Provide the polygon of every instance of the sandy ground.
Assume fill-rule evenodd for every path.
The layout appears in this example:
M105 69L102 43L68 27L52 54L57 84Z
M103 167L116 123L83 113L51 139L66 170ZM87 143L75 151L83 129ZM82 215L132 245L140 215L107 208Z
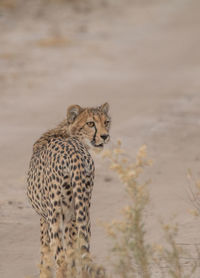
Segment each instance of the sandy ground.
M154 164L145 176L152 179L150 186L151 202L148 214L148 236L151 241L159 240L161 236L157 219L161 217L168 221L174 213L180 225L179 243L199 243L199 220L192 217L188 212L192 207L188 200L186 172L189 167L199 177L200 151L199 147L200 127L200 55L199 16L200 2L196 0L171 0L165 1L119 1L114 6L94 7L90 9L71 9L62 4L55 6L49 4L41 9L37 0L33 6L31 1L17 10L9 11L1 10L0 17L0 123L1 128L0 145L1 158L0 165L0 278L38 277L39 247L39 219L27 202L25 179L33 143L46 129L53 127L64 117L67 106L75 103L85 106L95 106L109 101L113 121L111 134L113 143L120 138L133 159L139 147L144 143L148 145L149 156L154 160ZM108 221L119 216L120 209L127 203L127 198L120 183L100 157L96 157L96 178L91 211L92 215L92 252L99 262L105 262L110 244L102 228L98 225L98 221Z

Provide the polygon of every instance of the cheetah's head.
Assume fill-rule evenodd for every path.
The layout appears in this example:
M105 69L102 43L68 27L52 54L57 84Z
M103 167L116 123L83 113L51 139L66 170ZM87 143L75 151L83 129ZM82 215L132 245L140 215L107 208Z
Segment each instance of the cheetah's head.
M71 135L79 136L89 147L91 146L94 148L102 149L105 143L106 143L110 140L109 132L111 120L110 116L108 114L109 109L109 105L110 104L106 103L96 108L82 108L78 105L73 105L68 108L67 113L67 119L70 136Z

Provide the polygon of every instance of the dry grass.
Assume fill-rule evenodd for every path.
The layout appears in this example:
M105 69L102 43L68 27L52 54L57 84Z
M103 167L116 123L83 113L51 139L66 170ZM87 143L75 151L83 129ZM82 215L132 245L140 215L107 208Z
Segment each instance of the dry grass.
M114 240L114 246L112 250L115 260L114 265L115 271L119 277L127 278L130 277L138 277L138 275L143 278L151 278L150 261L149 259L151 251L150 246L146 243L145 236L146 232L144 220L145 215L145 211L149 198L147 187L148 183L139 184L138 179L144 168L152 162L145 159L146 153L146 148L144 145L139 151L137 157L136 162L132 163L123 155L124 151L120 147L120 141L117 146L113 151L109 151L103 155L106 156L111 160L111 168L118 174L120 179L125 186L125 189L130 200L129 204L124 210L123 220L119 222L115 221L107 226L107 232Z
M0 8L11 10L14 10L17 6L18 5L17 0L0 0Z
M113 269L112 274L108 275L105 271L104 267L97 265L88 253L81 252L81 238L78 239L76 244L72 250L68 250L66 257L68 262L63 264L62 269L63 277L78 278L106 278L110 277L129 278L195 278L200 277L198 276L200 253L197 247L195 258L185 249L184 245L177 244L179 228L177 224L162 224L161 231L164 235L162 243L148 243L146 237L146 219L150 196L148 190L149 182L141 182L140 176L144 171L146 167L153 163L147 157L146 146L141 147L137 155L135 162L129 161L125 152L121 147L120 141L113 150L106 151L103 156L110 160L110 168L117 173L127 194L128 206L124 208L122 221L117 221L113 220L112 223L105 225L106 230L113 243L113 247L111 251L111 261ZM187 257L187 264L184 263L184 257ZM200 190L199 183L196 183L197 189ZM48 274L44 272L44 277Z
M39 40L37 43L40 47L64 47L70 45L70 40L67 39L67 38L56 36L57 37L53 37Z
M163 224L160 232L164 231L164 242L156 244L150 244L146 238L146 212L149 202L148 182L144 183L140 183L140 175L143 173L146 166L151 165L151 161L146 158L146 148L144 145L139 151L135 162L128 161L127 156L121 146L120 141L114 150L108 151L103 155L111 161L111 167L118 175L126 190L129 204L123 211L123 221L114 221L106 227L108 235L113 239L113 247L111 255L113 259L113 265L115 273L113 277L128 278L152 278L156 277L169 278L191 278L195 277L198 267L198 261L193 258L190 253L181 246L176 243L178 235L178 225L168 224ZM189 263L186 268L183 259L185 255L188 259ZM199 251L197 250L196 254L196 259L199 258Z
M95 262L91 256L88 252L82 250L81 247L83 245L84 239L81 237L79 237L76 242L75 244L74 242L73 248L67 248L65 256L62 261L59 262L59 268L57 268L56 273L56 277L60 277L81 278L108 278L106 275L104 267L95 263ZM55 267L55 263L53 260L53 254L48 255L45 259L46 264L44 265L40 265L40 278L43 278L52 277L52 272L54 272Z
M111 2L112 4L112 0L29 0L28 3L24 0L0 0L0 9L6 10L11 12L16 10L17 9L23 9L25 5L29 4L33 4L38 6L41 10L45 9L50 5L54 5L54 4L58 6L62 9L64 5L67 5L75 8L75 9L83 11L88 10L95 6L106 6Z
M193 207L193 210L192 208L191 213L195 216L200 216L200 180L196 180L198 179L194 177L191 170L188 170L187 176L189 184L188 187L188 192L189 200L190 200Z
M70 250L72 251L66 255L68 255L67 257L68 263L64 265L63 272L66 277L77 278L107 278L104 267L102 266L97 265L93 259L91 257L89 253L85 253L81 252L80 248L81 244L80 243L80 238L77 242L77 244L73 250Z
M10 60L16 58L17 55L15 53L11 53L7 52L5 53L0 53L0 59L5 60Z

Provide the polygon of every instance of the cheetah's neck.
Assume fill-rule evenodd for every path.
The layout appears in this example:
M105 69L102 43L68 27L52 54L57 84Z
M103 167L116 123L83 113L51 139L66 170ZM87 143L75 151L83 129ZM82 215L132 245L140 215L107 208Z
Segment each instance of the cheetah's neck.
M66 138L70 137L67 120L66 119L63 121L56 127L47 131L34 143L33 148L33 153L37 152L46 147L46 146L50 140L50 139L59 137Z

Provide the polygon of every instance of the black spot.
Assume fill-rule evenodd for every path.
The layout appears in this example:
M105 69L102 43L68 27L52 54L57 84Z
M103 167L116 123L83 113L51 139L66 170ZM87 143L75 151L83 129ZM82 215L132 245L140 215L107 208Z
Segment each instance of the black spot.
M51 220L52 224L56 223L56 218L52 218L52 222Z
M64 206L68 206L68 205L63 199L62 203Z
M65 189L69 189L70 188L70 184L66 183L64 183L63 186Z
M69 190L68 192L67 190L67 195L71 195L71 190Z
M77 182L79 180L79 176L76 176L75 179Z
M75 207L75 209L78 209L79 208L79 204L76 204Z
M58 238L58 232L55 232L54 234L54 238Z

